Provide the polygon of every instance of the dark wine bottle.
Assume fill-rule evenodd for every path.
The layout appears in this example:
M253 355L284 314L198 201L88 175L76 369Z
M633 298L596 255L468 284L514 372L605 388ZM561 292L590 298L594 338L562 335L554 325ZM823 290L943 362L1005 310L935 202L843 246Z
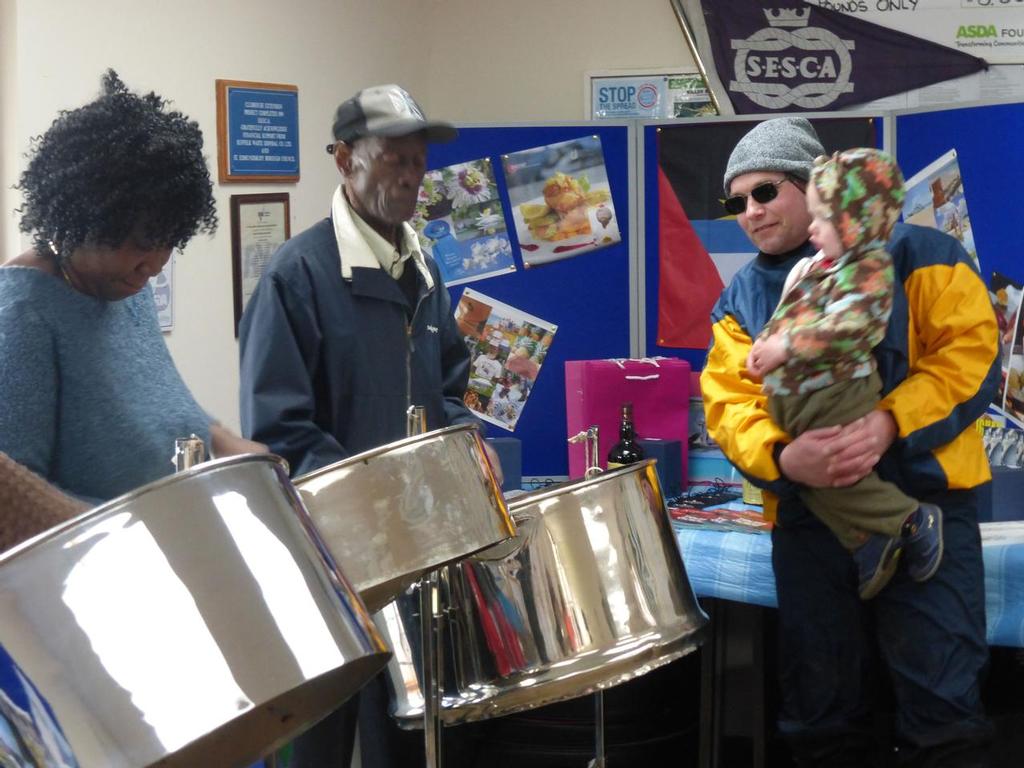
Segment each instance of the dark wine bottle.
M622 412L619 441L610 450L607 457L607 469L613 469L634 463L644 458L643 450L637 442L632 417L632 403L627 402L622 404Z

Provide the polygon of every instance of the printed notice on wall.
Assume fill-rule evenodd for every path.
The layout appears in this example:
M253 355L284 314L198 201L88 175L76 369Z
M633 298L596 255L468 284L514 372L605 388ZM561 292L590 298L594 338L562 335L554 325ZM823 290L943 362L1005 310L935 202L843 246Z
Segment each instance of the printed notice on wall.
M218 157L221 182L265 181L270 182L293 182L299 180L299 149L298 92L295 86L217 80Z

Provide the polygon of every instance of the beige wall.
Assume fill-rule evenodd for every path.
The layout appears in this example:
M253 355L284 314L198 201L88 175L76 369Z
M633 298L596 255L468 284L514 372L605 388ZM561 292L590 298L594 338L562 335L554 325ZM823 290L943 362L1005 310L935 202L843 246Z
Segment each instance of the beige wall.
M16 110L9 107L16 104L16 65L15 60L16 22L15 0L0 0L0 262L9 243L17 242L14 233L16 226L13 211L18 199L9 187L13 184L17 162L14 138Z
M203 406L227 423L237 427L237 344L233 335L228 197L235 193L289 191L293 233L326 215L337 172L321 147L328 141L331 116L339 100L366 84L398 81L419 97L428 114L463 122L496 123L577 120L583 116L583 72L595 69L684 66L690 62L669 0L517 0L513 3L484 0L298 0L283 4L269 0L89 0L0 0L0 222L0 245L5 259L27 247L11 213L19 198L7 189L17 180L31 136L45 131L59 109L83 103L98 94L101 72L112 65L132 89L155 90L199 122L205 134L211 169L216 167L215 78L291 83L299 86L301 181L296 185L216 185L215 192L222 225L214 238L198 237L175 259L174 330L165 337L183 376Z
M592 70L691 67L693 62L669 0L516 0L512 2L469 0L441 0L435 2L428 88L429 101L447 117L460 122L521 122L578 120L582 118L584 73Z

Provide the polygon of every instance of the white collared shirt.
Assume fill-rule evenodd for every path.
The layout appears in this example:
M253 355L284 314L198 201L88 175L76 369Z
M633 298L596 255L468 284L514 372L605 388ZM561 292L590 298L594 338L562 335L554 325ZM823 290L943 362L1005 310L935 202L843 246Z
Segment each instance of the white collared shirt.
M428 268L415 231L408 223L403 222L401 226L401 246L398 250L359 216L351 207L341 185L334 192L332 203L332 220L339 251L342 256L341 263L343 280L352 280L352 267L385 269L395 279L402 275L406 261L411 258L423 278L428 291L433 288L433 278Z

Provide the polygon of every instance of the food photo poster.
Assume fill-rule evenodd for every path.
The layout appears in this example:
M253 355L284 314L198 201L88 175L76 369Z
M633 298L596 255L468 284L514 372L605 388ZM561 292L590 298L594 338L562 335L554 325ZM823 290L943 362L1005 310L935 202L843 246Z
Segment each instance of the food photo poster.
M621 236L611 194L600 138L596 136L587 136L503 155L502 164L524 269L571 257L621 242Z

